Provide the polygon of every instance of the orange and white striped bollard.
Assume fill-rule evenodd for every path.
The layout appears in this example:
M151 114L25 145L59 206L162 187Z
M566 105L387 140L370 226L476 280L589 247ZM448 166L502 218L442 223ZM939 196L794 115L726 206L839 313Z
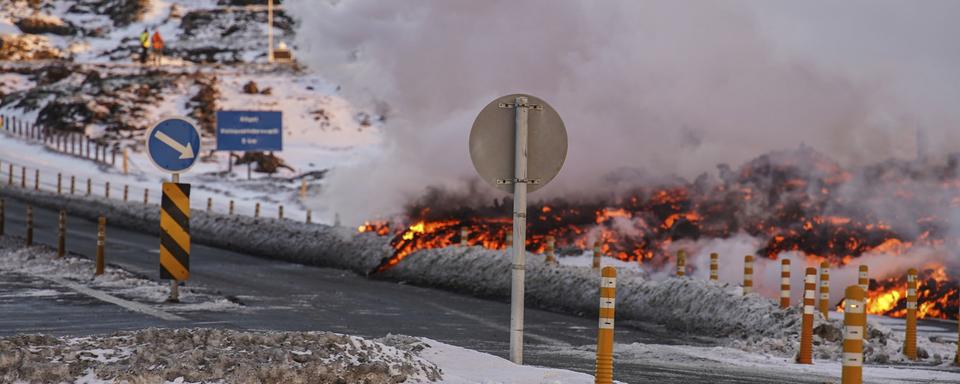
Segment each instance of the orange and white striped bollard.
M601 243L598 239L594 244L593 253L592 265L592 269L600 269L602 250Z
M608 266L603 268L601 274L600 297L599 322L595 375L595 384L612 384L613 380L613 346L615 315L616 291L616 268Z
M791 260L784 258L781 263L781 283L780 304L780 308L785 309L790 307L791 303L791 288L790 284L791 272Z
M676 267L676 276L681 277L685 276L686 268L686 251L681 249L677 252Z
M858 285L853 285L846 288L844 306L844 331L841 384L862 384L864 326L866 322L865 313L865 304L866 292Z
M820 265L819 301L819 311L825 319L829 319L829 298L830 294L829 271L829 264L827 261L823 261Z
M557 260L555 254L555 236L546 236L545 243L546 241L545 250L545 260L546 264L551 265L557 265Z
M801 329L800 350L797 359L797 363L802 364L812 364L812 343L814 314L816 298L817 274L817 268L811 267L807 267L804 279L804 287L803 310Z
M906 310L907 308L906 318L905 343L903 348L904 354L907 358L914 361L918 359L917 350L917 285L917 269L910 268L907 274L907 295Z
M714 281L718 281L718 269L719 257L717 253L710 253L710 280Z
M743 294L746 295L753 291L753 268L754 258L750 255L746 255L744 258L744 266L743 289Z

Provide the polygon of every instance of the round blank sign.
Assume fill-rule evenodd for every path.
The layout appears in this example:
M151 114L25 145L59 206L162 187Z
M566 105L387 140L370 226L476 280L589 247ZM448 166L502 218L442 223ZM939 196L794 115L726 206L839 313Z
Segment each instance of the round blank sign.
M528 108L528 180L539 180L539 182L527 184L527 192L533 192L544 186L556 176L564 163L567 151L567 134L563 123L559 115L549 104L537 97L523 94L514 94L497 98L483 108L474 122L470 133L469 144L471 158L477 172L481 178L496 188L511 193L515 190L513 184L498 183L498 180L511 180L515 178L515 129L516 109L512 107L502 107L501 104L516 104L516 97L527 97L529 105L542 106L542 109Z

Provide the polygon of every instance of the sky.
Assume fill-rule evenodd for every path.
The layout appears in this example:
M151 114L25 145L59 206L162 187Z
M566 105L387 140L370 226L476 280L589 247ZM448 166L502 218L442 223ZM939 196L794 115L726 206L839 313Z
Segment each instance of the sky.
M960 24L951 18L960 13L960 1L628 1L524 0L382 2L373 0L328 1L286 1L284 7L299 20L298 55L307 66L340 85L351 101L370 105L387 116L383 153L362 164L332 171L329 195L333 203L355 208L345 216L366 217L394 210L430 185L454 189L477 188L489 196L502 196L491 188L476 187L467 145L471 124L482 107L497 96L524 92L545 99L561 114L568 132L569 148L564 168L554 181L530 198L590 194L616 187L626 179L634 183L674 174L691 179L723 162L735 166L766 152L808 145L851 167L892 157L908 159L917 156L919 136L933 158L958 150L960 114L960 44Z

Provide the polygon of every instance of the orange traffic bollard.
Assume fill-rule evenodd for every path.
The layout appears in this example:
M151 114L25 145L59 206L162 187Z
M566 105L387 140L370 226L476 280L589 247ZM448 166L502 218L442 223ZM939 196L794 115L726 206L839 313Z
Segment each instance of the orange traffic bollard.
M815 299L816 295L816 282L817 268L811 267L807 267L804 279L804 290L803 309L800 344L800 350L797 359L797 363L802 364L812 364L812 343Z
M104 216L100 216L98 220L97 245L96 256L96 266L95 275L101 275L104 273L105 261L104 262L105 232L106 220Z
M780 308L785 309L790 307L791 301L791 289L790 285L791 271L791 263L790 259L783 259L781 263L781 285L780 304Z
M753 256L748 255L744 257L744 261L743 294L745 295L751 293L753 290Z
M596 384L612 384L613 380L613 346L615 313L616 293L616 268L608 266L603 268L601 275L600 296L599 325L596 360L595 381Z
M719 257L717 253L710 253L710 280L714 281L718 281L718 257Z
M593 250L592 269L600 269L602 251L601 242L599 241L595 241Z
M819 302L819 311L825 319L829 319L829 295L830 290L829 279L829 263L825 261L820 264Z
M846 288L844 306L844 331L841 384L862 384L863 342L864 338L863 331L866 321L864 308L866 295L865 291L857 285L853 285Z
M549 265L557 265L558 263L555 253L555 237L551 235L546 237L545 254L545 262Z
M867 265L859 265L858 286L865 292L869 292L869 269ZM869 297L865 296L864 301L864 329L863 333L864 337L864 341L868 339L867 316L866 307L868 302L868 298Z
M903 349L904 355L909 359L914 361L918 359L917 350L917 284L917 270L913 268L908 270L907 278L906 327L905 343Z
M686 268L686 254L685 250L680 250L677 252L676 267L676 276L680 277L685 276Z

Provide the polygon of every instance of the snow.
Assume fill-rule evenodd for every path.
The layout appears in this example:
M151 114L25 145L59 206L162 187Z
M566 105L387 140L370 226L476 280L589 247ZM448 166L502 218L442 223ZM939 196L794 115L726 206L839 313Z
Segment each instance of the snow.
M589 375L572 371L531 366L519 366L503 358L423 338L423 342L430 346L420 353L421 357L436 364L443 372L443 383L452 384L471 384L475 383L490 384L574 384L581 383L586 384L594 382L594 378Z

